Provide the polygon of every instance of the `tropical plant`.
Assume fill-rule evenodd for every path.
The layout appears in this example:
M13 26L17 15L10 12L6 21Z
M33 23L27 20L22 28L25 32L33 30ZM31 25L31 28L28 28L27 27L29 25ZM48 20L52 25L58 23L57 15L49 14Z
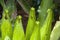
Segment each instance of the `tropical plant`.
M3 15L2 15L2 19L0 20L0 40L60 40L58 39L60 37L60 31L59 30L60 30L60 25L59 24L60 24L60 21L56 23L56 25L54 26L53 30L51 30L52 29L52 23L54 18L54 13L53 10L54 8L53 8L53 0L37 0L37 1L35 1L35 3L33 3L34 0L28 0L28 1L30 1L30 3L27 2L27 0L0 0L0 3L2 6L3 7L3 13L2 13ZM23 9L30 16L28 17L27 26L26 26L26 32L25 33L23 28L22 17L21 15L17 15L17 12L16 12L17 11L16 2L18 2ZM38 16L36 15L38 10ZM41 1L41 4L40 4L40 1ZM35 7L37 5L37 8ZM31 3L32 5L29 4ZM38 2L39 1L39 3ZM32 5L34 5L32 6ZM38 19L36 20L36 19ZM37 3L36 2L37 2ZM39 4L39 5L38 4ZM37 16L37 17L36 16Z

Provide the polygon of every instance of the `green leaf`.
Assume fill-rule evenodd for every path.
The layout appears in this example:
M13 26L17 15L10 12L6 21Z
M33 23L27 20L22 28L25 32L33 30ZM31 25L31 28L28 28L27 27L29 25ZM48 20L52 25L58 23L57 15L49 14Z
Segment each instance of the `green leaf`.
M39 21L36 21L36 23L32 34L30 40L40 40L40 30Z
M3 40L1 38L0 36L0 40Z
M32 7L30 11L29 17L26 30L26 40L30 40L30 38L34 29L35 22L36 20L35 13L35 9Z
M47 16L47 10L52 7L53 4L53 0L42 0L39 10L39 20L41 24L40 25L42 26Z
M50 36L50 40L60 40L60 21L57 21L52 31Z
M12 38L12 26L11 22L9 18L8 12L6 11L7 12L3 12L2 20L1 27L1 31L2 35L1 33L2 37L2 40L4 40L5 36L9 36L11 40Z
M0 4L4 7L5 3L4 4L4 0L0 0Z
M18 16L14 25L14 29L13 36L12 40L25 40L25 36L22 24L22 21L21 16Z
M41 38L41 40L49 40L50 38L51 28L53 16L53 13L51 9L48 9L47 12L48 14L44 23L40 30Z

